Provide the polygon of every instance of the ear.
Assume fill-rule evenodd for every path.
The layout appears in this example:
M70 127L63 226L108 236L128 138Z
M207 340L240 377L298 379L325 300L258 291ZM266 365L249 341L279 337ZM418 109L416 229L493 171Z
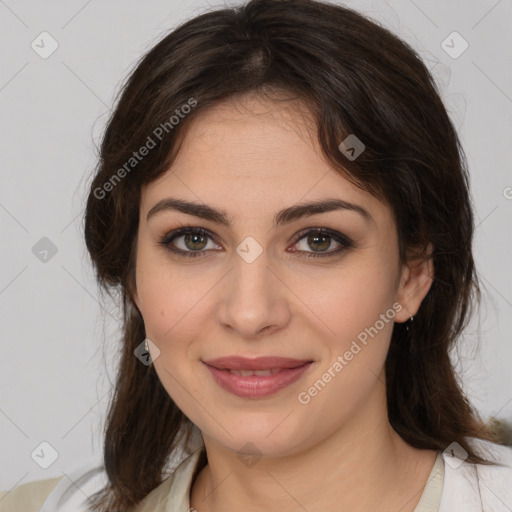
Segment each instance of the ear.
M401 274L399 287L397 291L396 300L402 307L401 311L397 312L395 316L395 322L399 323L406 322L412 316L416 315L424 298L427 294L430 288L434 278L434 268L432 255L433 247L430 242L427 249L427 255L422 257L416 257L412 256L410 250L408 253L408 260L403 264Z

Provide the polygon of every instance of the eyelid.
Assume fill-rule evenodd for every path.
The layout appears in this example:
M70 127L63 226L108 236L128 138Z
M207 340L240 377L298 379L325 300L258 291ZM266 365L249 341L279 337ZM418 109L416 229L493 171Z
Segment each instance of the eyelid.
M333 250L323 251L315 252L317 251L304 251L300 250L291 252L297 252L301 254L301 257L307 258L334 258L341 255L350 249L355 247L354 243L347 235L332 229L321 227L309 227L297 233L295 237L294 246L307 236L318 234L326 236L330 238L339 244L339 247Z
M197 251L186 251L179 249L171 249L169 245L177 238L184 236L189 233L198 233L210 239L219 246L216 236L208 230L199 226L185 225L181 225L181 227L172 230L168 232L162 237L160 239L159 243L166 249L176 254L188 256L190 254L194 256L204 254L208 254L212 249Z
M310 227L304 229L300 231L294 236L295 240L294 244L296 243L306 236L306 235L318 233L323 234L332 238L339 242L341 244L347 246L353 246L354 242L346 235L338 231L323 227Z
M300 250L296 251L291 251L307 255L305 257L325 257L338 255L348 249L354 247L354 242L346 235L338 231L322 227L307 227L297 233L293 237L294 241L292 245L296 245L300 241L308 235L320 234L328 237L339 243L341 247L337 249L323 252L307 251ZM200 226L186 225L181 224L181 227L172 230L168 232L160 239L159 244L171 252L186 257L194 257L206 255L214 249L202 250L195 251L191 250L173 249L169 246L173 240L189 233L199 233L209 238L218 245L222 245L217 241L217 237L207 229Z

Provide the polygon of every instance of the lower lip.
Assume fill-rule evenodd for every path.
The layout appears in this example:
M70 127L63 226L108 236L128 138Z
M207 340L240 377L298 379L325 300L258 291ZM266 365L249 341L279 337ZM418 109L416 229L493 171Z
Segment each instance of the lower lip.
M292 384L296 381L314 364L311 362L297 368L283 369L274 375L264 376L250 375L252 376L242 376L233 374L227 370L221 370L204 363L219 386L228 391L240 397L247 398L259 398L269 396Z

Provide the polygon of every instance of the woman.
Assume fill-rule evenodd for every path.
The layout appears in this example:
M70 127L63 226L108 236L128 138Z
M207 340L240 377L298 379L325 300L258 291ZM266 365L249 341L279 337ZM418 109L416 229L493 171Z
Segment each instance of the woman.
M438 511L501 510L512 507L512 497L505 483L512 477L512 449L500 446L463 395L448 354L467 323L479 291L472 254L473 218L464 153L432 78L416 53L395 35L348 8L307 0L254 0L241 7L213 11L190 20L169 34L143 57L125 85L102 141L100 160L87 202L84 237L100 283L108 290L120 291L124 314L122 357L105 431L104 465L78 476L82 494L65 495L70 483L58 478L11 492L3 501L51 510L129 511L334 510Z

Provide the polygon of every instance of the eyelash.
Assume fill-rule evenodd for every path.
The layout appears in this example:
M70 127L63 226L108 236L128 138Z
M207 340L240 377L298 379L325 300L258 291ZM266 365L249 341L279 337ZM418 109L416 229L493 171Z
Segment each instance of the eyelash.
M345 235L325 228L309 228L300 232L296 235L296 239L293 245L297 244L302 239L310 235L322 235L330 238L341 244L341 247L336 250L322 253L323 252L296 251L303 253L305 258L313 258L334 256L338 255L348 249L354 247L353 241ZM174 230L166 234L158 243L171 252L186 257L196 257L204 255L205 250L195 251L184 251L180 249L171 248L169 244L174 240L179 237L190 233L197 234L213 239L215 239L205 228L189 226Z

